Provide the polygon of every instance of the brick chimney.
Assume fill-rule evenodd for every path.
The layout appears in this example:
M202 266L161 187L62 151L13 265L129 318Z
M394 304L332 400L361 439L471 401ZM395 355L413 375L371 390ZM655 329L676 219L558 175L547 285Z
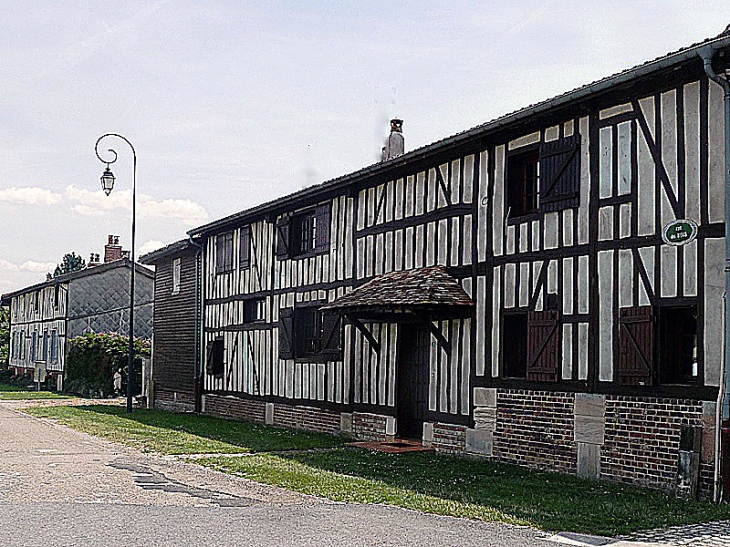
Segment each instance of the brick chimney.
M385 161L400 155L404 154L404 137L402 131L403 120L395 118L390 121L391 127L391 132L382 150L382 161Z
M89 262L87 263L87 267L92 267L99 266L100 264L100 255L97 253L93 253L93 251L90 255Z
M109 235L108 238L108 242L105 246L104 251L104 263L107 263L122 259L122 248L119 242L119 236Z

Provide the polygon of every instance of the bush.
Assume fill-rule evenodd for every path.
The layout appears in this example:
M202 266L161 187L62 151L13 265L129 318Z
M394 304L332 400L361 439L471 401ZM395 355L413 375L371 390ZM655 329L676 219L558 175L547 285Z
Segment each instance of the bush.
M87 334L70 339L66 365L66 371L65 390L74 393L87 397L106 396L111 395L114 391L114 376L117 371L122 374L122 393L126 393L128 356L128 338L117 334ZM150 342L136 339L134 343L135 358L150 357ZM141 393L141 363L135 359L133 386L136 394Z

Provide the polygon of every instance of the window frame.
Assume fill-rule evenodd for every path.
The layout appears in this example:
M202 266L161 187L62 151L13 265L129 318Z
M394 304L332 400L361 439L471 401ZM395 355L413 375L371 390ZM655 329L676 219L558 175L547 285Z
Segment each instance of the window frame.
M181 273L181 258L175 258L172 263L172 285L171 294L176 295L180 293Z
M501 328L500 352L501 356L501 377L507 379L526 380L527 376L528 362L528 333L529 329L528 310L519 308L515 309L505 310L502 315ZM508 371L505 339L510 336L510 340L514 341L517 337L509 335L506 328L508 320L516 320L519 319L524 323L519 327L524 327L524 335L519 338L522 344L520 358L521 362L519 368L520 375L512 374L514 367L510 366Z
M655 376L658 385L669 386L673 385L682 386L694 386L702 383L703 369L700 359L700 338L699 311L696 303L680 303L668 302L655 306L656 321L655 332ZM694 333L689 335L694 337L694 359L693 363L696 368L696 374L685 375L682 369L686 367L681 355L682 351L678 339L687 335L676 330L669 332L664 323L669 320L671 314L680 314L687 311L693 316L694 326ZM669 367L669 358L675 362ZM671 368L672 377L667 377ZM667 347L671 345L675 347Z
M505 190L505 203L507 210L506 216L508 220L514 221L518 219L522 220L537 216L540 212L540 162L539 145L520 148L512 151L506 157ZM533 166L535 170L533 181L534 188L532 194L534 198L534 207L529 209L525 203L528 178L525 170L528 164ZM516 201L521 201L520 207L515 207Z
M244 301L244 323L246 324L261 323L266 321L266 298L251 298Z
M313 301L305 303L298 304L293 308L285 308L280 311L279 333L280 337L280 348L287 348L280 355L280 359L292 359L298 362L322 362L343 360L343 328L341 316L337 313L320 309L325 301Z

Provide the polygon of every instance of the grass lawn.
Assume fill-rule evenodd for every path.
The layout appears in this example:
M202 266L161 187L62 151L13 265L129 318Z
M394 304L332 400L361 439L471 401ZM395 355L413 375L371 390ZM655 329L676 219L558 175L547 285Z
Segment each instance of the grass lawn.
M53 419L72 428L107 439L123 443L145 452L156 452L164 454L237 453L281 451L336 447L346 443L345 439L327 435L269 427L262 425L191 414L172 413L154 410L136 409L131 415L127 415L125 407L92 405L73 407L45 407L31 408L23 411L34 416Z
M4 384L0 384L0 400L16 400L39 399L65 399L72 398L69 396L47 391L38 391L30 390L24 387Z
M127 417L122 407L85 406L33 408L25 411L33 415L55 419L76 429L133 446L142 450L171 454L253 452L245 457L220 456L194 460L199 464L264 483L283 487L307 494L347 502L390 504L437 514L535 526L547 530L581 532L612 536L644 529L730 518L730 506L681 500L653 490L601 482L589 481L566 475L531 471L515 466L490 461L450 457L429 452L387 454L344 446L344 439L198 415L139 410Z

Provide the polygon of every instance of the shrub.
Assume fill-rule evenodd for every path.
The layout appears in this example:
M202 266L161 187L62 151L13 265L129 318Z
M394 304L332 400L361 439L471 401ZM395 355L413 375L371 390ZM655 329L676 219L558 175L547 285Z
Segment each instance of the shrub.
M87 397L108 396L114 392L114 375L118 370L122 376L122 392L126 393L128 356L128 338L117 334L84 334L70 340L66 363L66 371L65 390L74 393ZM150 341L135 339L134 344L135 357L150 357ZM141 393L141 362L136 360L134 371L134 382L135 394Z

